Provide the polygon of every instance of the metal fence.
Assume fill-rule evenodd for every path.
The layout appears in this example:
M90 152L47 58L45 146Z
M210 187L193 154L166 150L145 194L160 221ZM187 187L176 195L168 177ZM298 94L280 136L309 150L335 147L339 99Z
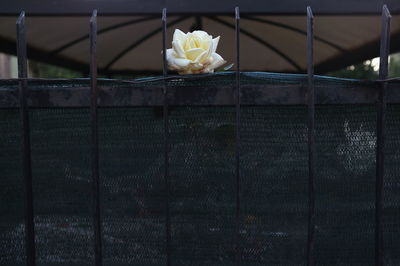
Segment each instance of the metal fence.
M318 97L315 92L313 59L314 53L314 18L311 8L307 8L307 66L308 84L305 92L301 86L295 85L284 88L272 88L272 92L266 94L265 90L269 85L260 85L256 90L265 96L262 100L244 103L241 98L247 96L249 91L242 91L240 64L240 17L239 8L235 7L236 75L235 83L217 87L218 92L224 97L216 97L205 92L197 92L196 97L204 105L235 105L235 177L231 181L235 183L236 191L236 230L235 245L236 254L235 259L236 265L241 265L241 248L239 235L241 206L241 156L240 151L241 105L246 104L254 105L279 104L304 104L304 94L308 108L308 224L307 251L305 255L308 265L315 265L315 177L315 104L351 103L366 102L374 104L376 91L357 89L346 95L345 91L324 91L325 97ZM163 77L158 80L164 81L162 88L155 88L150 98L142 91L135 94L127 95L129 100L116 98L111 100L109 95L99 94L96 61L97 11L93 11L90 21L90 98L91 140L92 204L95 251L95 265L103 265L103 257L102 220L99 181L98 106L162 106L164 133L164 181L166 193L165 204L165 236L166 265L171 265L171 234L169 154L170 144L169 137L169 115L168 110L170 105L190 105L194 98L190 91L183 97L175 97L177 93L171 96L169 90L168 81L175 79L192 79L192 76L177 76L169 75L167 71L166 48L167 11L164 7L162 12L163 52ZM3 102L3 107L15 107L19 104L14 101L18 96L19 101L22 143L23 167L23 173L25 185L25 225L26 239L25 244L27 265L36 265L35 235L32 178L29 107L69 106L74 107L88 106L85 100L88 95L85 88L77 88L75 91L82 101L67 102L56 95L64 93L69 88L60 88L60 91L48 91L45 98L43 92L29 90L29 83L37 81L42 79L28 78L25 27L25 13L21 12L16 24L17 36L18 69L19 94L13 91L5 91L3 97L8 99ZM375 265L383 265L383 243L382 224L384 161L386 99L389 92L391 102L399 102L400 96L396 90L390 88L388 78L388 64L390 28L391 15L385 5L382 12L382 27L380 56L379 81L372 81L378 87L377 118L376 130L377 138L376 163L375 227ZM139 84L143 81L114 80L114 82ZM278 90L290 95L282 98ZM234 93L232 98L232 88Z

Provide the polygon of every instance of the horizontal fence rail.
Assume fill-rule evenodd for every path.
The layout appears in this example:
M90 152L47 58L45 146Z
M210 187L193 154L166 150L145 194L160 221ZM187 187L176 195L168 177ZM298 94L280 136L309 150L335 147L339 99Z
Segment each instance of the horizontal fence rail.
M265 73L263 77L255 74L241 72L241 105L302 105L305 101L305 94L308 85L306 75L298 75L282 74L278 75ZM169 88L168 101L170 106L195 105L193 106L235 105L235 101L232 95L232 86L225 83L234 79L234 73L224 73L213 76L216 81L221 80L220 84L206 84L211 75L206 75L202 77L180 78L168 79ZM89 79L59 80L44 81L40 79L29 79L30 94L27 98L28 107L38 108L59 107L90 107L90 86ZM126 81L103 79L97 79L99 94L98 107L163 106L163 84L162 79L152 82L148 81L136 83L131 81ZM374 81L362 81L341 79L325 77L315 75L315 104L319 105L330 104L373 104L377 102L377 89L382 82ZM19 104L19 98L17 88L18 81L0 81L0 108L17 108ZM387 103L400 103L400 81L394 80L388 82L386 91ZM279 84L282 80L287 82Z
M308 214L307 235L304 260L309 265L317 265L315 250L316 246L315 197L316 168L315 141L315 106L333 104L377 104L377 123L375 219L375 265L383 265L383 199L385 136L385 113L387 104L400 103L400 79L387 80L390 36L390 13L385 5L382 12L382 25L379 80L368 81L333 78L314 75L314 18L311 7L307 7L307 74L303 75L262 73L248 73L240 71L240 18L239 7L235 8L235 59L236 68L235 72L188 76L168 75L166 54L167 42L167 9L163 9L161 22L162 42L163 77L134 80L97 79L96 49L97 39L97 10L93 11L90 21L90 79L42 79L28 78L24 11L17 19L18 79L0 80L0 108L20 108L23 174L25 185L25 238L26 263L30 266L36 265L36 256L34 221L30 135L29 116L29 108L49 108L68 107L73 108L90 107L91 143L92 211L94 242L94 257L95 265L99 266L103 264L103 240L100 189L98 127L98 107L111 107L163 106L163 145L164 165L163 174L165 193L160 204L164 204L165 225L165 265L172 265L173 246L171 242L172 228L170 205L171 205L170 155L169 108L173 106L235 106L235 128L234 175L232 179L235 190L235 204L234 257L235 265L241 265L243 246L240 235L242 222L241 207L241 137L241 107L263 105L306 105L308 109L307 124L308 178ZM214 83L207 83L211 76Z

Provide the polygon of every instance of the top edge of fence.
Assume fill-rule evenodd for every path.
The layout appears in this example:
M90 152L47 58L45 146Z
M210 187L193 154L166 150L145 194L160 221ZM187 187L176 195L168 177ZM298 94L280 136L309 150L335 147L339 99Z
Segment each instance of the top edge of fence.
M196 81L204 79L209 80L209 78L214 78L218 79L225 78L234 78L236 71L230 71L228 72L222 72L206 74L176 75L170 75L166 77L160 76L145 77L133 79L97 78L98 81L130 84L140 84L156 82L165 80L178 81ZM307 74L274 73L272 72L240 72L242 78L255 79L262 79L279 80L286 79L289 81L303 80L307 79ZM367 79L360 79L344 78L322 75L314 75L314 79L322 81L349 82L354 83L374 83L389 82L400 83L400 77L397 77L385 79L375 79L371 80ZM41 82L87 82L91 78L36 78L26 78L26 80L36 83ZM0 86L16 82L22 79L20 78L11 78L7 79L0 79Z

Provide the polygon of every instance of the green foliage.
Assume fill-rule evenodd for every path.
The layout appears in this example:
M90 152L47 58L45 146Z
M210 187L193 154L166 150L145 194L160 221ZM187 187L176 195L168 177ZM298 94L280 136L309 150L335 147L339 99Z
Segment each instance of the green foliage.
M327 75L332 76L343 78L366 79L372 80L377 79L379 74L377 66L373 64L373 60L369 60L357 65L349 66L344 69L333 72ZM390 55L389 63L389 74L388 72L389 77L400 77L400 53Z
M400 53L398 53L390 56L389 73L389 77L400 77Z
M32 77L39 78L79 78L83 77L83 74L79 72L65 68L35 61L29 60L29 69L30 73L28 74Z
M368 60L360 64L349 66L344 69L333 72L327 74L330 76L338 77L343 78L366 79L371 79L369 80L377 79L378 77L378 73L374 68L372 65L372 60Z

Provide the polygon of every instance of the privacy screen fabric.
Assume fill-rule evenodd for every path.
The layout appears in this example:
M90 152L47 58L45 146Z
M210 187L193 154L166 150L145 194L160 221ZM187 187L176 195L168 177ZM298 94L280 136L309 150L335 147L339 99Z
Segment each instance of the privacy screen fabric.
M171 230L171 265L234 265L236 255L235 244L238 237L242 265L304 265L306 261L308 197L307 105L278 105L256 106L241 106L240 187L240 216L236 221L235 133L235 109L231 106L174 106L169 109L168 137L169 149L169 203ZM99 129L100 183L103 250L104 265L164 265L166 261L166 187L164 177L164 123L160 107L108 107L99 109ZM316 208L315 253L317 265L374 265L376 114L375 104L316 105L315 123L316 127ZM31 108L29 112L31 127L32 163L36 257L38 265L94 265L94 236L92 214L92 189L90 147L90 113L88 108ZM24 188L21 167L21 133L18 108L2 108L0 114L0 265L25 265ZM385 265L400 265L400 231L399 156L400 142L400 104L388 104L386 119L386 131L383 223Z

